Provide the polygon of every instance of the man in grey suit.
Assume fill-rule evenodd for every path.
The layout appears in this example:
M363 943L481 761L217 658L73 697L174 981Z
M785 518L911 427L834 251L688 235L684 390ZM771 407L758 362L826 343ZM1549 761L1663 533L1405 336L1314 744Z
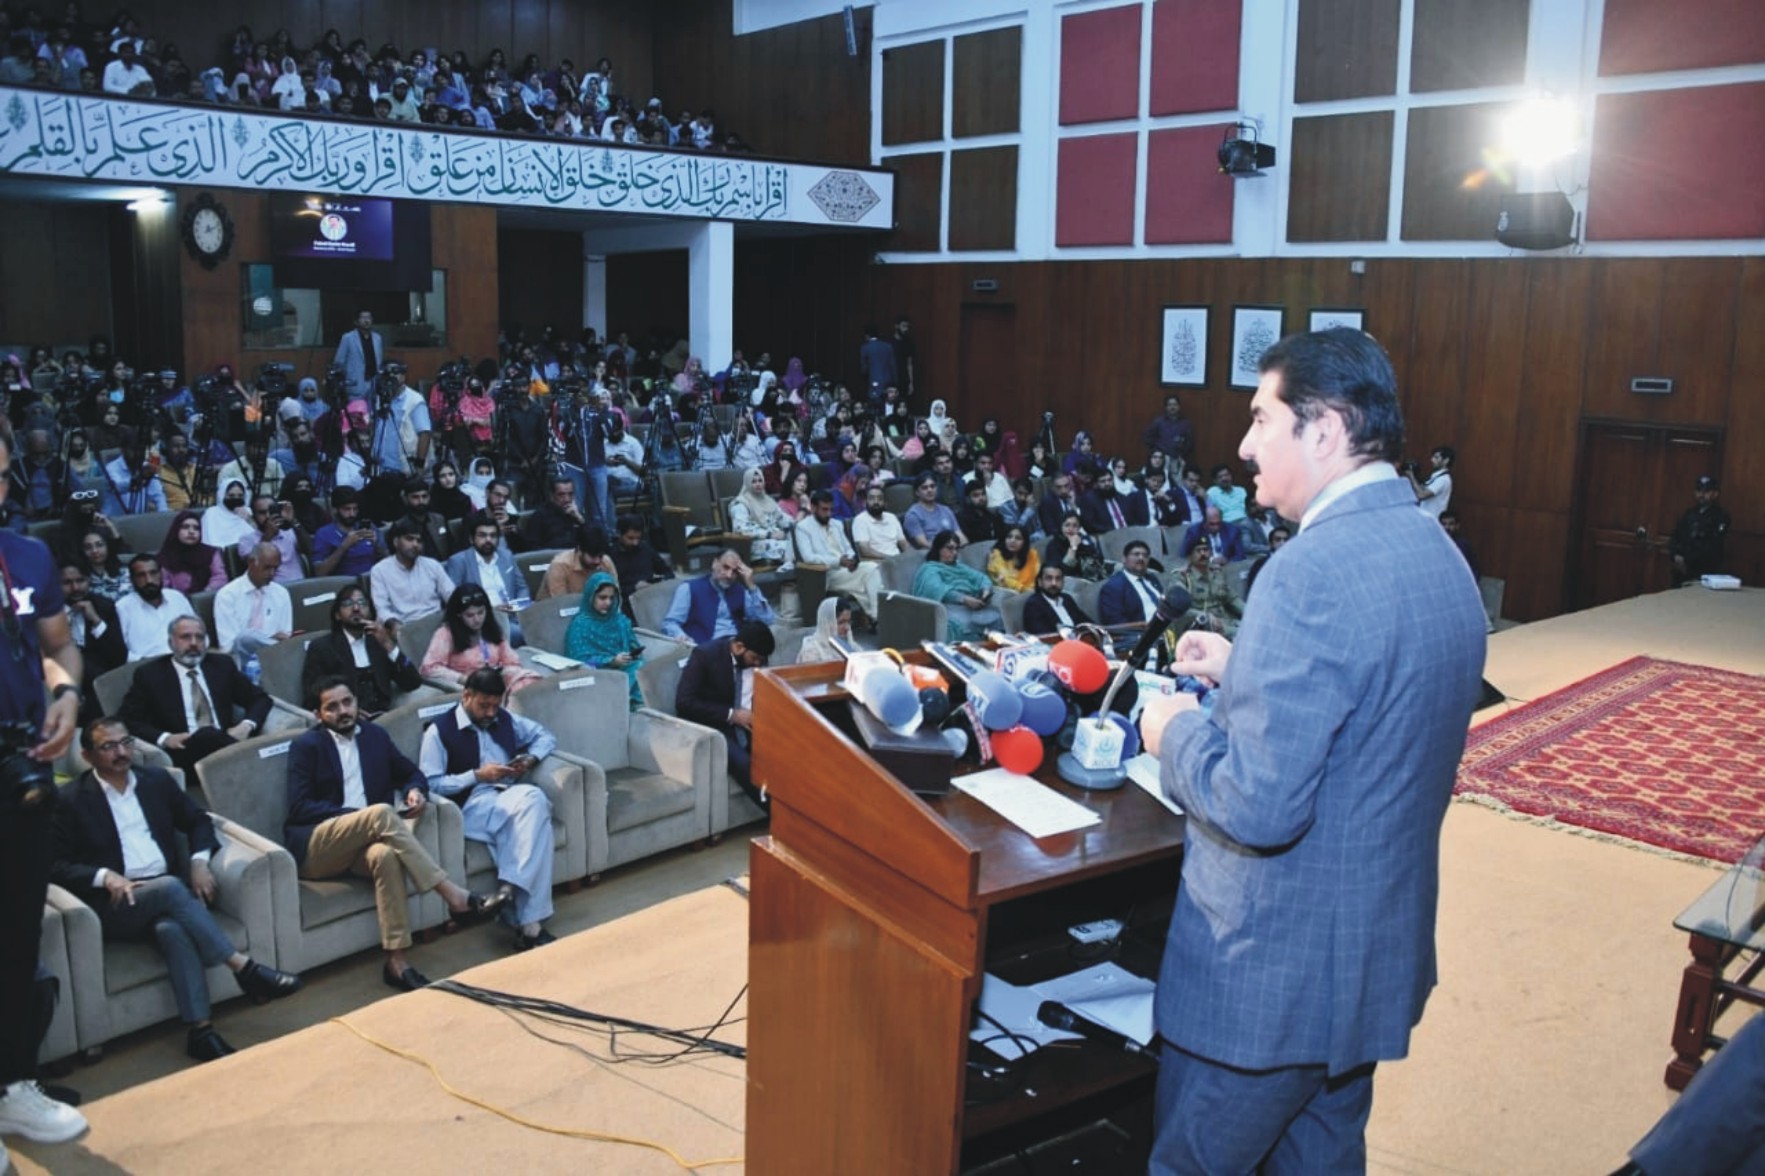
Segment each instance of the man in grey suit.
M1152 1172L1363 1172L1374 1065L1403 1055L1437 975L1434 943L1440 831L1479 687L1486 629L1478 595L1449 539L1413 502L1414 494L1393 468L1404 438L1392 367L1379 345L1360 331L1337 329L1287 338L1265 353L1240 458L1256 464L1256 497L1302 527L1264 569L1234 645L1214 633L1184 633L1173 670L1219 684L1210 715L1185 694L1151 701L1141 721L1147 749L1160 757L1163 788L1188 814L1182 878L1160 974L1156 1011L1163 1047Z
M373 391L375 378L385 361L385 347L382 337L372 330L373 318L371 313L364 310L358 315L356 328L342 336L332 363L343 368L346 389L350 399L362 399L374 405Z
M500 526L491 515L480 513L469 519L470 546L449 558L443 568L455 585L474 584L484 588L503 625L508 629L512 648L524 645L524 637L516 614L533 602L526 582L506 544L502 544Z

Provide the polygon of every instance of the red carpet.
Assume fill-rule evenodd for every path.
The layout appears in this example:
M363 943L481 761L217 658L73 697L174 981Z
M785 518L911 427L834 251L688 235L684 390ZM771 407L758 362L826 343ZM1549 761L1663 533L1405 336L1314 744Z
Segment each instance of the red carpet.
M1765 678L1639 656L1533 702L1471 731L1454 794L1472 799L1497 801L1517 812L1724 863L1737 862L1765 831Z

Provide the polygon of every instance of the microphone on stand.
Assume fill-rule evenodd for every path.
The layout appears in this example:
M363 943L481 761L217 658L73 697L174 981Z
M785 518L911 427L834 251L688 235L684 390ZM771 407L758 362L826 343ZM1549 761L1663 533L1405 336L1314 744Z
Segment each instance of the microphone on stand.
M1071 752L1060 756L1057 765L1062 779L1072 785L1090 790L1108 790L1122 787L1128 777L1122 764L1126 741L1124 729L1110 718L1115 697L1136 670L1142 668L1154 647L1171 625L1189 611L1193 599L1183 587L1173 584L1166 591L1135 647L1123 663L1104 696L1097 715L1080 719L1076 728Z

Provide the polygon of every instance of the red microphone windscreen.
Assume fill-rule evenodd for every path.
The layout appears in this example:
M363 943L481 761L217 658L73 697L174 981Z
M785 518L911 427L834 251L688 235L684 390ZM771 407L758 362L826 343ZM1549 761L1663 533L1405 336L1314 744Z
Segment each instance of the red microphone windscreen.
M1063 640L1055 645L1049 655L1049 667L1067 689L1081 695L1092 693L1102 688L1109 680L1109 665L1102 652L1090 645L1074 640Z
M1041 738L1025 726L1017 726L994 734L991 739L991 749L1000 766L1014 773L1029 775L1039 768L1043 760L1044 750Z

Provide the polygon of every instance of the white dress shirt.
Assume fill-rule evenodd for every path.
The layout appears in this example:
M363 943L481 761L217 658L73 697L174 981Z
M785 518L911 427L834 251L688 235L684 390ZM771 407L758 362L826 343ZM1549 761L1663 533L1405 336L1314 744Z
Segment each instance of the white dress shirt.
M359 747L355 735L344 736L327 728L337 748L341 765L343 781L343 807L351 809L365 809L368 803L362 774Z
M474 548L472 558L477 561L480 586L483 588L493 607L497 608L512 603L502 573L498 567L495 551L489 560L484 559Z
M137 778L131 770L124 789L120 791L100 781L101 790L108 803L122 850L125 878L135 880L159 877L167 872L167 862L153 837L139 799ZM100 869L95 884L102 887L106 870Z
M197 612L183 592L167 587L158 608L152 607L136 593L125 594L115 602L119 621L130 660L138 660L170 652L168 628L172 621L181 616L198 616Z
M249 630L267 637L293 630L292 604L290 594L283 585L273 580L259 590L245 574L223 585L214 598L216 650L230 653L239 635ZM256 626L249 624L260 599L262 603L262 621Z

